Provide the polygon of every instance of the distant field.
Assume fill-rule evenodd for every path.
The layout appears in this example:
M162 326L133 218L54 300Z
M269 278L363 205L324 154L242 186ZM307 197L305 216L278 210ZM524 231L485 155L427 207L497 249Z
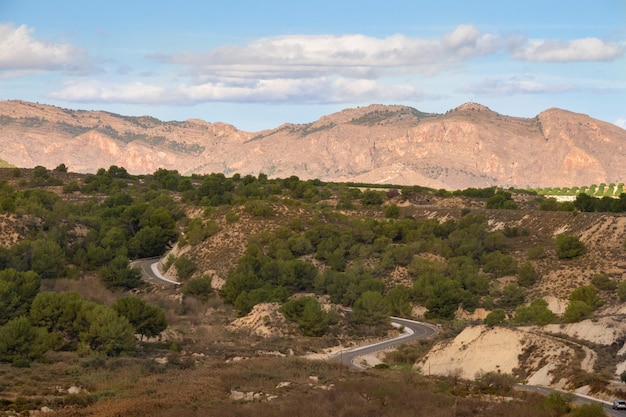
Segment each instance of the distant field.
M571 187L550 187L529 189L540 195L553 196L569 196L574 197L579 194L584 193L596 197L602 197L606 196L611 197L617 197L623 193L624 183L617 184L613 183L607 184L602 183L598 185L594 184L589 186Z

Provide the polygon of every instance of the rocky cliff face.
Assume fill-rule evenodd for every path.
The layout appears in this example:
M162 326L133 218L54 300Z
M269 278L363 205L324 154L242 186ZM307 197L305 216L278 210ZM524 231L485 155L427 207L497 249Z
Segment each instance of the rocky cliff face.
M0 158L18 167L44 166L51 168L63 163L73 172L91 172L114 165L121 166L135 174L151 173L160 168L175 169L182 173L266 174L271 177L287 177L295 175L303 179L318 178L325 181L350 181L425 186L435 188L454 189L495 185L509 187L566 186L624 182L626 178L626 130L584 115L551 108L531 119L504 116L476 103L468 103L442 114L423 113L409 107L376 105L346 110L323 117L314 123L298 125L285 124L275 129L259 132L244 132L224 123L209 123L194 119L181 122L163 122L148 116L130 117L96 111L80 111L18 101L0 101Z

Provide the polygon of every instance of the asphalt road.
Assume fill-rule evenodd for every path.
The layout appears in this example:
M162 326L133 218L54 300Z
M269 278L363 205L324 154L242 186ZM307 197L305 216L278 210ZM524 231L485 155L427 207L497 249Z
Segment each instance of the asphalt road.
M331 358L333 360L339 360L344 364L357 369L364 369L356 363L357 358L388 349L407 342L418 339L427 338L435 334L438 330L433 326L416 321L392 317L392 324L398 327L403 325L405 331L403 334L391 339L367 345L341 351ZM572 395L574 402L578 404L582 404L597 403L603 405L604 410L607 415L613 417L626 417L626 410L613 410L611 402L601 400L579 394L575 394L554 390L548 387L534 386L519 384L517 388L542 394L546 396L553 392L560 392L565 395Z
M613 410L611 402L601 400L580 394L576 394L555 390L547 387L523 385L524 384L518 384L517 387L519 389L536 392L547 396L548 395L553 392L559 392L565 395L570 395L573 397L575 404L584 404L597 403L603 405L604 411L608 416L617 417L626 417L626 410Z
M414 340L427 338L437 333L437 327L416 321L402 318L392 317L391 320L392 324L397 327L403 327L404 331L402 334L394 338L367 345L341 351L331 358L333 360L339 360L344 364L357 369L364 369L355 362L357 358L392 348L401 344ZM166 278L159 272L157 267L160 257L140 259L131 262L131 267L135 267L140 269L144 280L158 284L171 285L180 285L180 283ZM610 402L598 400L587 396L574 394L575 401L580 404L591 403L598 403L602 404L607 415L614 417L626 416L626 410L613 410ZM555 390L545 387L522 385L518 385L518 388L543 394L548 395Z
M170 285L180 285L180 283L166 278L158 271L157 265L161 257L154 258L149 258L139 259L131 262L130 266L132 267L139 268L141 271L143 279L147 281L159 284Z
M399 345L413 340L427 338L433 335L437 332L437 328L433 326L412 320L393 317L391 319L393 326L404 328L404 333L394 338L371 344L350 349L343 350L333 356L331 359L340 361L344 364L358 369L362 369L355 361L357 358L377 352L389 349Z

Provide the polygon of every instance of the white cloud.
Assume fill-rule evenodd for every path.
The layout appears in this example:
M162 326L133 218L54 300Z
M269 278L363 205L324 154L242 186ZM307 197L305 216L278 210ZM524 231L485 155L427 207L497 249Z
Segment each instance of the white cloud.
M365 79L352 79L343 77L335 78L327 78L322 77L310 79L286 79L260 80L254 85L228 85L208 83L196 86L181 86L178 91L185 100L200 101L290 102L295 103L337 103L355 100L380 101L395 100L419 100L424 98L425 94L420 90L412 86L404 85L384 86L373 80Z
M74 73L84 73L95 70L91 60L84 50L68 44L53 43L31 37L33 30L25 25L17 27L9 23L0 24L0 71L17 75L22 75L33 72L56 71L62 71Z
M67 83L64 88L48 95L52 98L74 102L104 102L127 103L172 104L194 104L204 102L260 102L321 103L338 103L354 100L379 101L398 100L420 100L428 97L421 90L409 85L383 86L373 80L364 79L334 78L322 78L308 79L283 79L259 80L255 83L241 84L206 83L198 85L181 84L173 88L168 89L158 86L139 83L117 84L108 84L93 80Z
M160 104L193 104L206 102L305 103L334 103L419 101L438 98L424 92L418 85L435 79L434 75L443 72L453 73L455 82L462 82L465 62L485 57L510 58L539 61L596 60L614 59L624 53L619 47L594 38L581 39L564 42L551 40L529 41L522 36L483 32L473 25L461 25L436 39L409 37L401 34L380 38L359 34L337 35L289 35L254 39L243 45L225 45L202 52L189 51L170 54L154 54L149 57L158 63L176 66L180 73L173 76L161 67L133 74L145 80L150 76L150 83L128 82L132 69L121 64L116 79L124 82L85 81L68 83L49 97L67 101ZM493 96L521 94L562 93L582 88L556 81L546 83L531 78L513 76L507 79L492 78L457 91L467 93ZM157 79L170 81L160 85ZM24 26L20 31L30 33Z
M482 33L472 25L461 25L441 39L431 40L395 35L384 38L376 38L358 34L346 35L291 35L257 39L246 45L229 45L216 48L205 53L186 52L169 55L158 54L150 57L160 62L188 66L187 75L192 75L205 82L208 78L230 77L249 78L305 78L327 76L338 76L375 79L390 73L435 73L448 63L454 63L494 53L506 47L519 44L519 39Z
M576 62L599 61L609 61L617 59L624 55L624 48L612 43L608 43L597 38L590 37L588 38L576 39L568 41L546 40L540 40L532 41L525 45L513 51L513 57L518 60L544 62Z
M142 104L147 103L155 103L164 102L164 97L165 89L159 86L149 85L136 82L125 84L110 84L94 80L67 82L62 90L48 94L48 97L73 102L101 102Z
M532 94L555 93L562 93L581 89L576 84L563 84L549 85L536 80L532 77L512 77L506 80L496 79L485 79L480 83L472 85L459 89L460 92L476 94L487 96L508 96L516 94Z
M517 39L482 33L475 26L463 25L439 39L432 40L395 35L384 38L376 38L359 34L343 35L293 35L256 39L245 45L225 45L203 53L183 52L169 55L157 54L150 57L162 63L184 66L184 71L180 75L189 78L189 82L180 84L167 94L168 100L187 103L212 101L255 102L330 103L362 101L417 101L432 97L407 81L392 83L382 81L398 75L432 74L442 70L446 66L493 53L519 43Z

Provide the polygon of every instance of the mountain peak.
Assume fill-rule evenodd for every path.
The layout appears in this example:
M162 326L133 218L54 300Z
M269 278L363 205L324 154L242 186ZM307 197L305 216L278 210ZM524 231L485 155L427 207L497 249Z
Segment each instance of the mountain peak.
M488 107L478 103L474 102L467 102L453 109L452 112L480 112L497 113L488 108Z
M185 122L164 122L148 116L136 117L115 115L100 111L69 110L33 103L0 101L0 158L16 166L26 168L38 165L54 167L62 163L74 172L90 172L113 165L125 167L130 173L144 174L154 172L159 168L175 170L185 174L238 173L242 175L264 173L273 177L286 178L294 175L304 179L341 182L383 183L453 189L498 185L508 187L575 186L626 181L626 170L621 157L626 146L626 131L608 123L560 109L549 109L533 119L501 115L478 103L465 103L443 114L425 113L404 105L373 105L342 110L306 124L283 124L279 128L258 132L244 132L224 123L190 119Z

